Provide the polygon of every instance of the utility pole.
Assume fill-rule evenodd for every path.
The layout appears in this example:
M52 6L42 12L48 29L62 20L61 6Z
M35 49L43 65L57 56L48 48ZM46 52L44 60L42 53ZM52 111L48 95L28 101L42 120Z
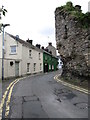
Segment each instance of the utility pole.
M10 24L2 24L3 29L2 32L3 32L2 39L2 80L4 80L4 48L5 50L4 43L4 29L6 26L10 26Z

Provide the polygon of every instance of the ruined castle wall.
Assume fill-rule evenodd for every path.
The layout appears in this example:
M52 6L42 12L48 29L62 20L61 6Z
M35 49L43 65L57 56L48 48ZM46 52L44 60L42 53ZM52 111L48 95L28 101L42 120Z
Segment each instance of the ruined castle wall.
M74 16L63 10L59 10L59 8L57 8L55 12L55 22L56 38L56 42L58 51L62 57L62 59L64 63L63 73L65 73L64 75L72 74L78 76L86 77L90 77L90 71L89 73L90 69L90 28L84 29L86 28L82 28L79 22L75 17L76 16Z

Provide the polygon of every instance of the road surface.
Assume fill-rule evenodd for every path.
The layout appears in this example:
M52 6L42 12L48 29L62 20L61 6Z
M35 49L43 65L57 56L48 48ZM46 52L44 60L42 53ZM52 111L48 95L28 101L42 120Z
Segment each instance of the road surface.
M5 118L5 117L8 118L88 118L88 95L86 94L73 89L65 86L55 80L54 77L56 75L60 72L58 70L57 72L53 72L49 73L30 76L22 79L13 85L12 89L12 91L10 87L9 90L8 90L3 107L2 117ZM7 82L3 82L3 91L2 89L3 94L5 93L6 89L6 88L10 83L12 81L5 81ZM11 93L11 97L10 95Z

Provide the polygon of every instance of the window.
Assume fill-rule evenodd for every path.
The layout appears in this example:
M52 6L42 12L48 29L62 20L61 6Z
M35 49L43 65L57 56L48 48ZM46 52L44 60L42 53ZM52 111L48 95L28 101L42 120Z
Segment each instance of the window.
M32 51L33 50L29 50L29 57L31 57L32 53L31 55Z
M47 56L45 56L45 60L47 60Z
M52 65L52 70L54 70L54 65Z
M12 54L16 53L16 45L14 46L10 46L11 48L11 52Z
M42 68L42 63L40 63L40 71Z
M51 60L51 57L48 59Z
M30 63L27 63L27 72L30 72Z
M51 70L51 65L49 65L49 70Z
M34 71L36 71L36 63L34 63Z
M39 61L41 58L41 54L39 52Z

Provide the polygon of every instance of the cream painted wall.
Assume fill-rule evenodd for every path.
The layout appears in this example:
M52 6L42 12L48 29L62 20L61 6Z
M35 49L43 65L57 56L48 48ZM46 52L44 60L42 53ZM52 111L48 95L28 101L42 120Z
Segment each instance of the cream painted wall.
M5 53L5 58L16 59L22 59L22 44L21 44L17 41L11 37L7 34L5 34L5 42L4 40L5 46L5 51L6 55ZM11 51L10 46L13 46L11 45L16 45L16 54L11 54Z
M4 43L5 44L4 57L5 58L4 61L4 78L15 77L15 61L19 61L19 76L21 76L21 66L22 52L22 45L18 42L12 38L6 33L4 37L5 38ZM10 47L11 46L13 45L16 45L17 46L16 53L17 54L11 54ZM0 58L0 79L1 79L2 75L2 61ZM0 37L0 47L1 49L2 39L1 41L2 37L2 34ZM11 66L10 67L10 63L12 60L14 64ZM0 48L0 56L1 57L2 57L2 53L1 52L2 52Z
M34 71L34 64L33 67L32 66L33 70L34 73L37 72L43 71L43 53L38 51L33 50L33 64L36 63L36 70ZM42 69L40 71L40 62L42 65ZM39 52L40 54L40 61L39 58Z
M27 68L27 63L30 63L30 72L28 74L31 73L31 74L34 73L41 72L42 71L43 73L43 53L31 48L24 46L22 46L22 65L23 63L22 68L22 74L27 74ZM33 51L31 53L31 58L29 55L29 50ZM36 63L36 69L34 72L34 63ZM42 63L42 68L40 71L40 63ZM41 56L41 60L39 60L39 52ZM24 67L23 68L23 66L24 66Z
M4 59L5 57L4 64L4 78L15 77L15 61L19 61L19 76L27 74L31 74L34 73L43 72L43 54L42 52L37 50L38 49L33 49L25 46L20 43L11 37L6 33L5 36L5 42L4 40L5 46L5 50ZM13 45L16 45L17 46L16 50L16 54L11 54L10 47L11 46ZM2 76L2 59L0 59L0 80ZM27 72L27 63L30 63L30 72L28 73ZM29 50L32 50L32 55L30 58L29 54ZM12 60L14 64L11 67L10 63ZM36 63L36 68L34 72L34 69L34 63ZM1 51L2 53L1 49L0 49L0 53L2 58L2 54ZM40 63L42 64L41 69L40 71ZM0 42L2 38L2 37L1 35L0 38ZM1 48L2 43L0 43L0 48ZM40 54L40 61L39 58L39 52Z

